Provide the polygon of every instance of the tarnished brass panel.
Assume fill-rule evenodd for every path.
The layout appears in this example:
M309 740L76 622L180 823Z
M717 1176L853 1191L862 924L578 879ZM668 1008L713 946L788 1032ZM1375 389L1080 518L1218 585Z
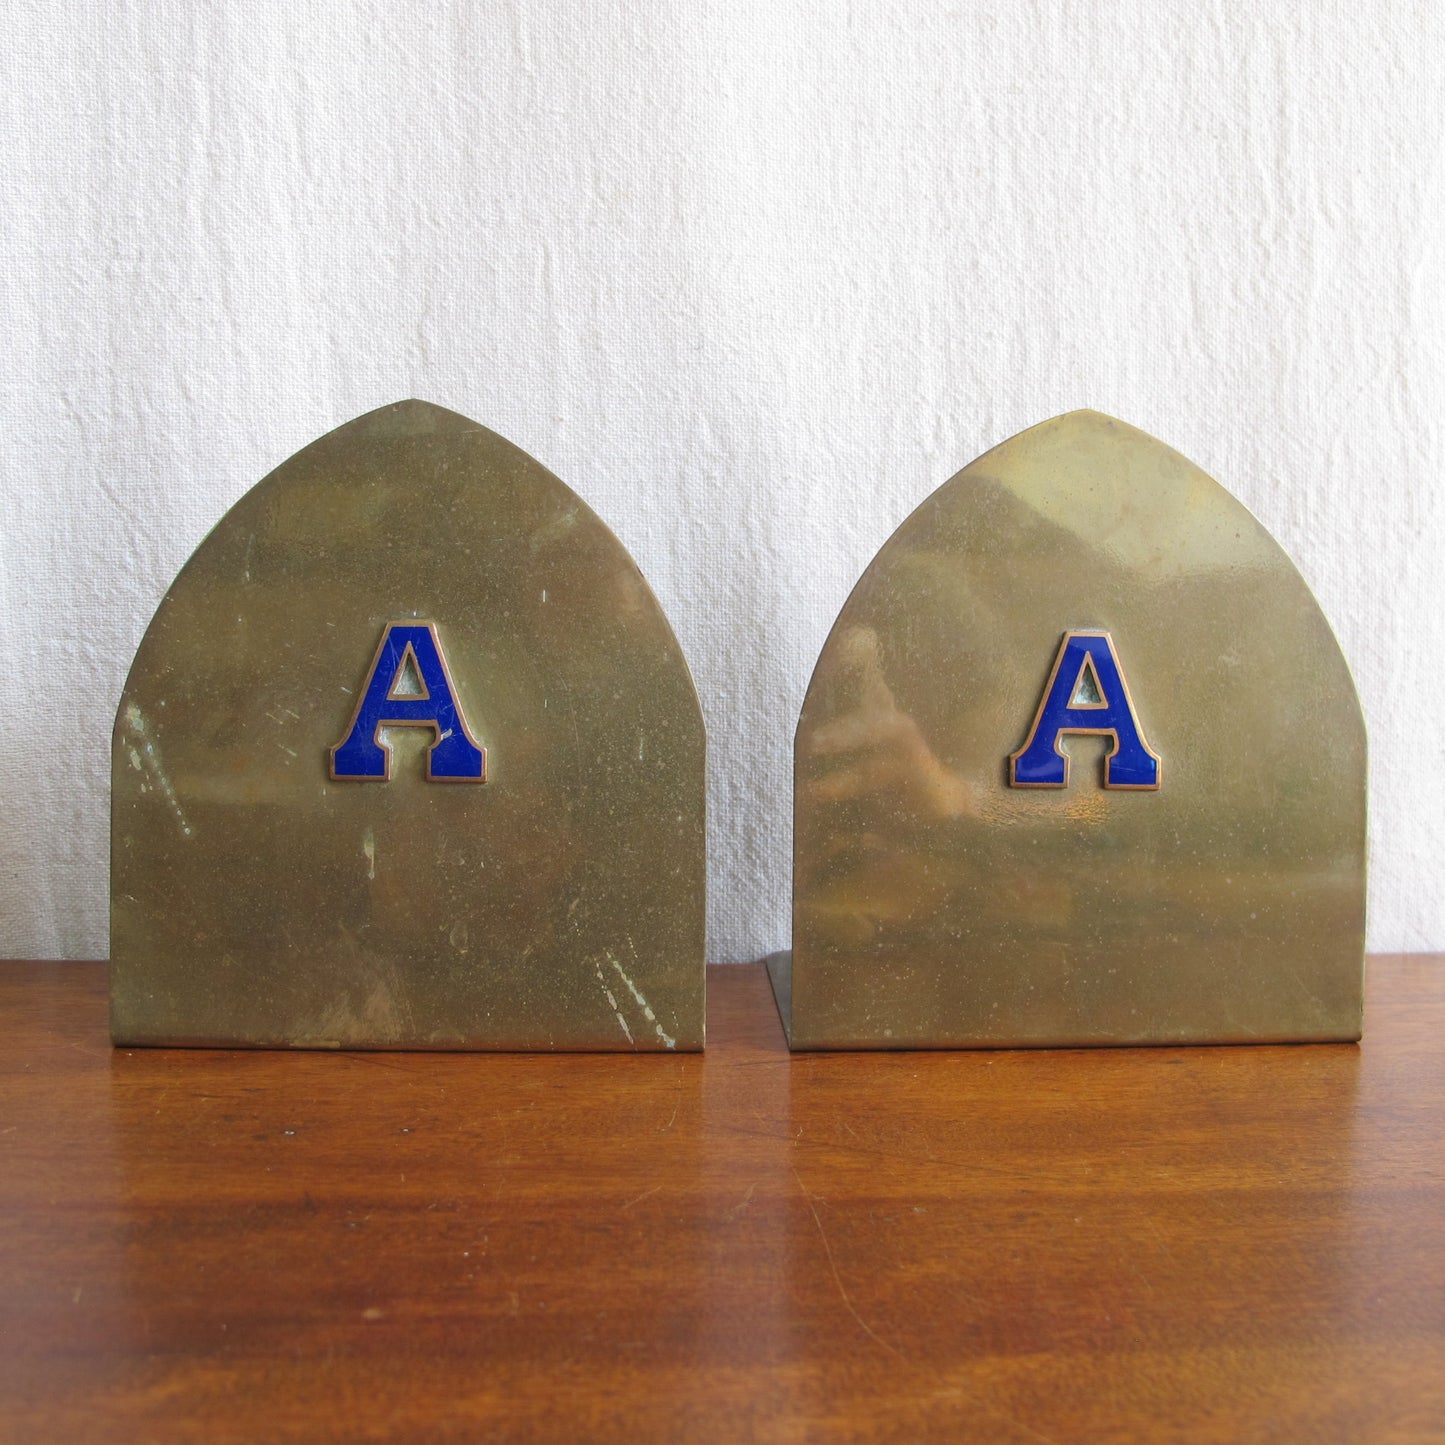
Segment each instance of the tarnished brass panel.
M1362 712L1330 626L1291 561L1250 513L1200 470L1155 439L1101 414L1081 411L1039 425L989 452L934 493L899 527L856 586L826 642L806 698L796 736L793 953L772 962L794 1048L1054 1045L1356 1039L1360 1034L1365 886L1366 754Z
M572 492L520 449L459 415L413 400L370 413L311 444L244 496L196 551L163 601L138 651L116 719L112 773L112 1027L116 1043L459 1049L700 1049L704 1031L704 730L691 678L661 609L621 544Z

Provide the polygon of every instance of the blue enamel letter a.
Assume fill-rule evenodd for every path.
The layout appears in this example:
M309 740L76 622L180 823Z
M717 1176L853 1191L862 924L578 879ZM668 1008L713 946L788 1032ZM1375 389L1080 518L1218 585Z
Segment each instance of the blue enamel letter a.
M461 714L433 622L388 623L368 674L353 718L344 740L330 751L332 779L386 781L390 776L391 751L380 739L380 728L388 726L422 726L431 728L436 736L426 755L428 781L481 783L486 778L486 750L474 740Z
M1162 760L1149 748L1138 721L1112 640L1106 631L1069 631L1063 639L1027 740L1010 758L1010 783L1013 787L1058 788L1068 786L1070 757L1058 746L1063 734L1089 734L1110 736L1114 743L1104 762L1104 788L1111 789L1152 790L1161 786Z

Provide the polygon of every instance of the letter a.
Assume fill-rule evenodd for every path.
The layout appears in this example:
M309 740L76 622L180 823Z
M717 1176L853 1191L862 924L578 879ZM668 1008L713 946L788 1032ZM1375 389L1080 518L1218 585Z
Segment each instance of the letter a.
M335 780L390 780L391 749L380 741L380 729L386 726L426 726L435 732L435 740L427 751L427 777L429 781L481 783L486 779L486 750L473 739L458 706L434 623L417 621L387 624L363 687L361 698L343 741L330 751L330 776ZM403 691L408 679L414 678L419 687Z
M1140 728L1112 639L1107 632L1078 630L1065 634L1027 740L1010 758L1010 785L1019 788L1063 788L1069 783L1070 758L1058 745L1062 734L1089 734L1111 736L1114 745L1105 760L1103 787L1110 789L1153 790L1161 786L1162 760L1150 749Z

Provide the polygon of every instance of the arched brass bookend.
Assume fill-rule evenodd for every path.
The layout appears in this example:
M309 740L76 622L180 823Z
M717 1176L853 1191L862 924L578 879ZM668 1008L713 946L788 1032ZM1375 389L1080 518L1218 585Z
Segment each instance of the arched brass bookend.
M149 626L129 676L114 728L112 848L112 1033L116 1043L430 1049L700 1049L704 1033L704 729L689 672L663 613L622 545L567 487L506 440L447 410L412 400L367 414L310 445L240 499L186 565Z
M1365 885L1366 743L1359 702L1338 645L1303 579L1262 526L1215 482L1164 444L1104 415L1083 410L1036 426L983 456L933 494L899 527L856 586L826 642L804 704L796 736L793 952L769 961L793 1048L883 1048L1349 1040L1360 1036Z

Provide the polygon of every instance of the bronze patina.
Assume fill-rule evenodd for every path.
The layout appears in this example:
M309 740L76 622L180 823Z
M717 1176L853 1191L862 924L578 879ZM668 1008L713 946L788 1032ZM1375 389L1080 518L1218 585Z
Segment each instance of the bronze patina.
M704 1034L704 731L690 674L662 611L623 546L571 491L519 448L457 414L413 400L362 416L294 456L237 502L182 570L141 642L116 719L112 774L112 1028L116 1043L430 1049L700 1049Z
M828 638L807 694L796 735L793 951L769 961L793 1048L883 1048L1349 1040L1360 1036L1365 894L1366 754L1363 718L1347 666L1322 612L1289 558L1240 502L1167 445L1106 416L1084 410L1041 424L985 454L933 494L899 527L855 587Z

